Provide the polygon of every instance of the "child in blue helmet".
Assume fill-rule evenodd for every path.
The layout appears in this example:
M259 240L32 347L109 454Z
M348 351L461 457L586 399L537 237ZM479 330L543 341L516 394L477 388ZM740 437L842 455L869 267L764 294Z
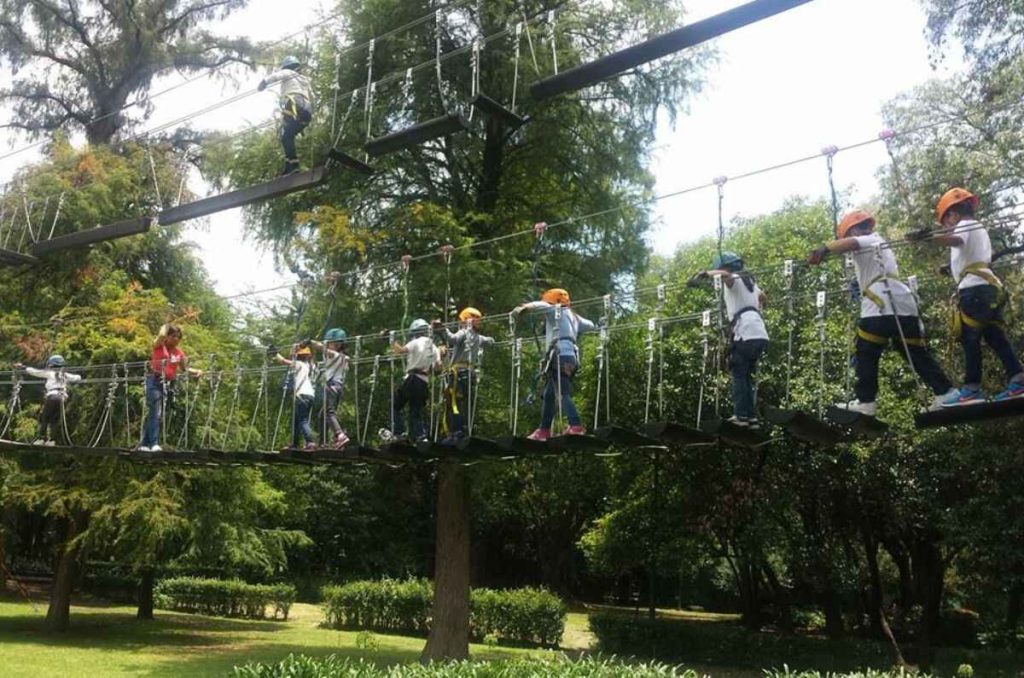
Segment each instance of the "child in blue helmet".
M759 362L769 344L769 337L761 311L767 299L750 273L745 271L742 258L735 253L727 251L715 256L711 269L700 274L702 278L721 277L726 316L730 320L731 338L729 365L732 379L733 415L729 420L733 424L754 429L759 428L755 404L755 390L754 377Z
M337 411L341 404L346 379L350 364L350 360L345 350L347 337L346 331L337 327L326 331L323 342L315 341L310 342L313 347L323 352L324 361L322 367L324 382L324 405L327 423L334 435L334 446L340 450L349 442L349 438L338 420Z
M65 360L60 354L54 354L47 359L44 370L16 364L15 369L23 369L31 376L45 380L45 399L39 417L39 428L37 438L33 444L38 445L54 446L59 438L64 445L70 444L65 435L61 420L65 404L69 397L67 384L82 381L81 375L65 372Z
M285 156L285 163L282 175L286 175L300 171L300 166L294 139L311 123L313 109L310 83L307 77L301 74L302 64L296 57L290 56L284 58L279 69L260 82L257 90L262 91L272 85L278 85L279 103L282 115L281 141Z
M405 355L406 378L393 395L392 414L394 430L382 429L380 435L384 442L388 442L407 433L408 437L418 443L427 441L427 434L423 419L423 412L429 400L429 378L431 374L441 369L441 355L429 335L430 325L424 319L415 319L411 324L409 331L412 338L406 344L394 343L392 348L395 355ZM408 406L409 412L409 428L406 432L401 412Z

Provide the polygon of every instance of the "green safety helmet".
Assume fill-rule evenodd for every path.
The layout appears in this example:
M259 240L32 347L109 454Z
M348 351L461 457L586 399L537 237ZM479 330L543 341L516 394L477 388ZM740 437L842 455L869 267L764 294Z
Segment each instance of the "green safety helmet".
M297 70L302 65L298 58L294 56L287 56L282 60L280 68L283 69Z
M719 269L738 270L743 268L743 262L742 257L735 253L730 251L724 251L713 258L712 269Z
M54 354L49 357L46 362L46 368L63 368L65 365L65 360L63 356L58 354Z
M344 329L338 328L332 328L325 333L324 340L326 342L341 342L347 340L347 334Z
M420 318L416 318L411 324L409 329L411 333L425 333L425 331L429 329L430 325L426 320Z

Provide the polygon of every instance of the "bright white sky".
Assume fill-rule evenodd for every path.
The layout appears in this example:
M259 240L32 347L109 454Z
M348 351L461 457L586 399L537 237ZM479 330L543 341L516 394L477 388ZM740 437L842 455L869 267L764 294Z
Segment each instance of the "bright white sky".
M654 166L659 195L702 184L719 175L734 175L814 153L831 143L839 146L875 137L883 125L878 111L884 102L938 74L930 68L920 0L816 0L806 5L718 39L721 62L708 73L709 86L677 121L676 129L660 129ZM212 216L207 225L188 226L187 236L196 243L219 292L225 295L273 286L292 279L274 271L270 256L244 241L240 213L228 212ZM826 191L825 161L821 160L725 185L726 216L759 214L779 208L786 197L796 194L819 197ZM649 238L654 252L669 255L679 245L715 231L717 202L713 188L660 202L656 209L658 224ZM284 12L280 0L252 0L249 8L231 18L224 30L267 41L301 29L321 16L322 0L290 0ZM238 83L215 83L203 78L155 100L156 110L149 126L167 122L253 86L261 75L245 74ZM836 158L837 183L854 188L854 201L868 198L876 188L874 171L887 160L881 143L841 154ZM231 130L268 120L275 112L275 96L265 92L194 120L195 127ZM737 0L688 0L691 22L741 3ZM0 178L9 176L16 166L33 158L28 152L0 163ZM182 79L175 77L156 85L155 91Z

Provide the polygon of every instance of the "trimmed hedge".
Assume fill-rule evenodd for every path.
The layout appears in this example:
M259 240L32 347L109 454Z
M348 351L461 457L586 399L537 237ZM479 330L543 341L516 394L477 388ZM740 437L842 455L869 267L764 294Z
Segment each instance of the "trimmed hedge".
M379 632L405 635L424 636L429 632L433 591L431 582L423 579L394 580L387 579L379 581L360 581L338 586L327 586L322 591L327 627L342 629L366 629ZM563 633L567 609L562 600L544 589L523 588L510 590L475 589L471 593L470 616L470 635L477 642L491 636L500 642L558 646Z
M290 609L296 598L296 587L286 584L266 585L250 584L240 580L226 580L182 577L158 581L154 591L154 603L158 608L205 615L263 620L267 618L267 609L272 608L272 618L287 620Z
M343 659L333 655L322 658L289 655L285 660L274 664L251 663L243 667L235 667L235 678L334 678L342 675L348 678L521 678L525 676L541 676L559 678L697 678L699 673L659 664L626 664L611 660L602 660L589 657L579 661L573 661L563 657L492 662L477 662L467 661L426 665L417 664L401 665L383 668L363 660Z

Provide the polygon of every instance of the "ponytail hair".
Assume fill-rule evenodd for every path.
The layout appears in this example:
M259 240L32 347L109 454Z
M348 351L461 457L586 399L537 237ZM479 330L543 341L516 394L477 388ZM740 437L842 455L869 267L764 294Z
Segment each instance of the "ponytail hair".
M166 339L172 336L178 337L179 339L183 337L183 333L179 325L167 323L162 325L156 338L154 344L155 347L159 347L164 346Z

